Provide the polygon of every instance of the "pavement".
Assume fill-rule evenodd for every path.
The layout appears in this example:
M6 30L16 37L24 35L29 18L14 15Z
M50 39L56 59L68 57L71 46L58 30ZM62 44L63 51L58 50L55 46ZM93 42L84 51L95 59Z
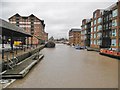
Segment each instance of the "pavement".
M0 72L1 77L2 77L0 81L0 85L4 87L2 88L5 88L15 81L17 79L19 79L25 77L28 73L33 67L35 65L40 61L41 61L44 56L44 55L40 53L42 52L32 52L37 48L33 49L32 50L30 48L30 50L28 50L29 53L30 51L31 50L31 52L33 54L30 56L18 63L12 68L2 72L1 74ZM25 51L24 53L22 51L19 51L23 53L20 53L22 54L26 53ZM38 47L39 50L42 46L39 46L41 47Z
M4 52L5 50L4 55L4 61L6 61L8 59L12 59L14 55L14 57L16 57L22 54L30 51L36 48L37 47L28 47L28 49L26 45L24 45L24 49L22 49L18 47L15 47L14 45L14 50L11 52L10 53L11 48L9 44L5 44ZM2 50L2 44L0 44L0 57L2 60L2 52L1 54ZM39 46L38 45L38 47L39 47ZM16 50L16 48L17 48L17 49Z

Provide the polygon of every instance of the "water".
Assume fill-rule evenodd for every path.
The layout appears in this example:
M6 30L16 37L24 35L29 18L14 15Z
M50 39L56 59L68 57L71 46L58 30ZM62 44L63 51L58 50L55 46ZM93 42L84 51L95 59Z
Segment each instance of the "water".
M42 52L45 56L42 61L35 66L25 78L18 80L17 80L12 84L8 87L11 88L117 88L118 86L118 60L104 56L99 55L99 53L98 52L82 50L77 50L72 47L66 45L60 44L59 44L55 47L57 48L46 48L42 50Z

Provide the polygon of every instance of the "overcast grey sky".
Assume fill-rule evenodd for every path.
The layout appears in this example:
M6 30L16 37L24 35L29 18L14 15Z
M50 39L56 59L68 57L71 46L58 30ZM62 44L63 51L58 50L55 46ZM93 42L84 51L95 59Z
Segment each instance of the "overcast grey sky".
M2 16L0 18L1 18L8 21L8 18L17 13L18 13L22 16L30 16L28 15L33 14L39 18L45 21L46 27L45 26L45 31L49 33L49 37L52 36L55 38L64 38L68 37L68 31L72 28L80 28L82 19L87 18L91 18L92 16L92 12L96 10L97 9L104 9L117 2L119 0L2 0L1 5L2 3Z

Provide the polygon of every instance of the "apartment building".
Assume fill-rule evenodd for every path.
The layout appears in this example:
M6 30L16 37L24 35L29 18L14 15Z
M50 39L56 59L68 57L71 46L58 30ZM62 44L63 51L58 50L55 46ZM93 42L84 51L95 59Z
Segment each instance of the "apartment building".
M90 47L93 48L98 49L103 48L107 48L120 49L120 1L112 5L105 9L98 9L93 12L93 16L91 20L89 19L86 19L82 20L82 24L81 28L82 26L81 35L81 45L84 46L89 46L89 41L90 43ZM90 35L88 34L90 31ZM88 22L86 21L88 20ZM91 31L90 29L91 27Z
M112 24L111 31L112 29L111 34L111 48L120 49L120 1L118 2L113 5L109 7L112 11L112 15L111 20L112 20Z
M31 44L41 44L39 43L43 42L45 34L44 36L44 32L45 33L44 29L45 27L44 20L42 20L38 18L34 15L32 14L29 16L20 16L18 13L14 15L9 18L9 22L18 26L24 28L25 31L32 34L34 36L31 38L27 38L29 39L25 41L25 37L24 40L22 38L24 45L26 41L28 41L30 45Z
M94 13L93 11L93 16L91 24L91 45L89 45L93 48L98 48L96 49L105 48L113 48L114 50L119 49L120 49L120 1L116 3L103 10L97 9Z
M93 16L91 22L91 40L90 38L91 42L90 47L93 48L100 49L101 43L102 45L102 40L100 39L102 36L102 31L101 33L102 29L102 19L103 11L105 10L98 9L97 10L93 12Z
M81 29L82 27L81 32L81 46L85 46L90 47L90 37L91 33L90 35L91 29L91 19L84 19L82 20L82 24Z
M70 30L69 33L69 44L72 45L80 45L81 43L81 29L76 29L74 28Z

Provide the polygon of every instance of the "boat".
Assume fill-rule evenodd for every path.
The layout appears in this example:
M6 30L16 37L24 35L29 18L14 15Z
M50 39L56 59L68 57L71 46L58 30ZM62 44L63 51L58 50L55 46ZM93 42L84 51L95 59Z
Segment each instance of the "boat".
M104 49L100 49L100 53L99 54L108 56L119 59L120 61L120 50L119 49L115 50L111 48L106 48Z
M84 47L77 45L76 44L75 49L84 49Z
M50 41L46 43L45 46L47 48L55 48L55 43L52 41Z

